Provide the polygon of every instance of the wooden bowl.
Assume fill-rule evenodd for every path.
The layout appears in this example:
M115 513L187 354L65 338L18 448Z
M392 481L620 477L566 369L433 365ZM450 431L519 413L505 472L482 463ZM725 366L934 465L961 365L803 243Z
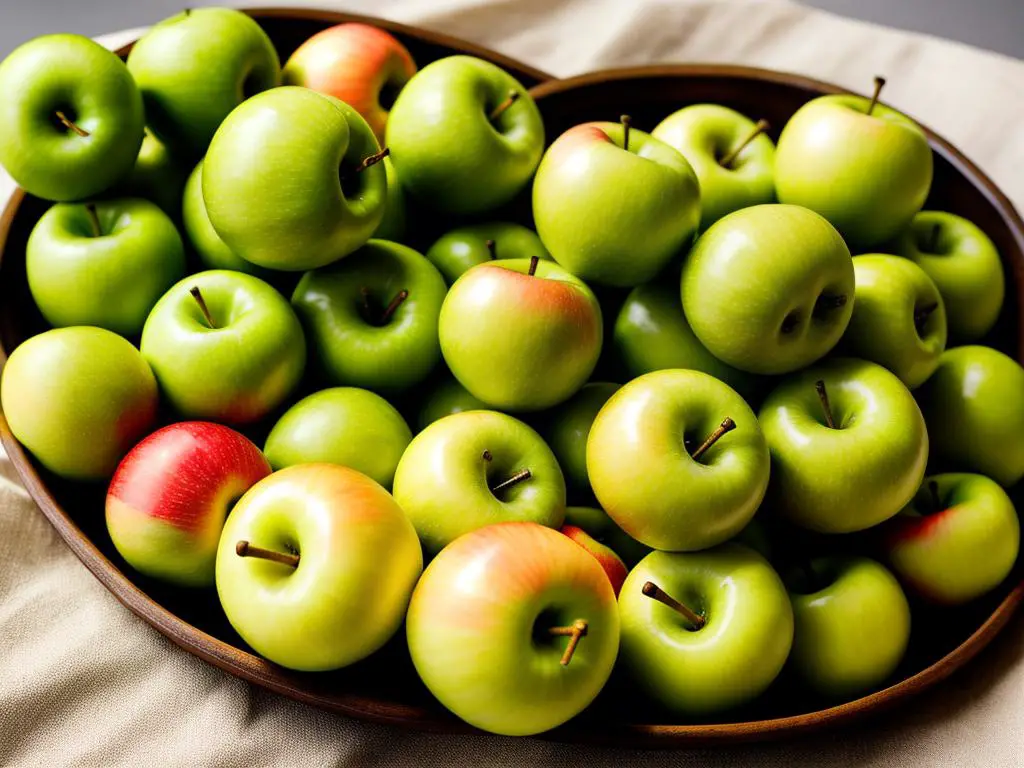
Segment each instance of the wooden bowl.
M172 589L134 573L116 553L106 532L102 510L105 489L64 482L43 471L14 438L0 414L0 438L28 490L63 539L95 576L127 607L181 647L232 674L299 701L369 721L439 732L472 731L438 706L417 680L400 636L368 661L332 674L302 674L280 669L249 652L224 618L213 590L190 592ZM619 745L678 746L787 737L843 724L897 703L937 683L976 655L1001 629L1024 598L1021 567L993 594L965 608L937 611L915 605L914 636L906 659L887 688L852 702L830 707L808 698L783 678L756 702L717 721L675 724L669 715L635 701L624 681L613 679L607 692L574 722L549 734L550 739ZM841 89L805 78L752 69L716 66L679 66L610 71L539 85L534 92L546 120L549 140L577 122L631 114L638 129L650 129L663 117L687 103L708 101L726 104L779 126L808 99ZM1024 223L1001 192L951 145L929 131L936 158L935 184L929 206L957 212L978 223L994 240L1003 257L1011 288L1001 320L990 341L1021 360L1022 319L1018 298L1024 283ZM0 218L0 340L7 351L45 327L27 291L24 258L26 238L47 204L18 193ZM547 78L541 73L463 42L377 20L368 20L396 33L421 63L459 50L493 60L531 86ZM357 18L329 12L253 10L285 56L302 40L327 25Z

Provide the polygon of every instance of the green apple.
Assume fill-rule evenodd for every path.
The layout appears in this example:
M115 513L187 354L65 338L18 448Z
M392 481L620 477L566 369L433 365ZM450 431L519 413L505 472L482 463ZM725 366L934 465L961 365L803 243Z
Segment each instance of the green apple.
M593 556L561 533L530 523L508 523L483 527L456 540L428 566L414 592L407 617L407 639L412 660L424 684L445 707L475 727L505 735L531 735L556 727L578 714L595 699L612 672L619 646L619 623L614 592L604 571Z
M606 545L622 558L623 562L631 568L651 551L651 549L637 541L622 530L603 510L593 507L567 506L563 528L571 525L583 530L598 542Z
M492 63L474 57L461 55L443 58L424 67L401 90L391 110L386 129L386 143L404 189L425 206L451 214L474 214L488 211L507 203L527 185L539 163L544 145L544 127L538 109L524 87L508 73Z
M306 346L300 322L286 300L273 287L251 275L223 270L213 270L189 276L172 287L156 304L145 323L140 344L143 355L153 368L165 400L180 414L188 418L204 419L233 424L256 422L281 405L301 381L306 357Z
M429 388L419 407L417 425L420 431L441 418L454 414L472 410L486 410L488 406L468 392L453 376L447 373Z
M50 208L37 222L28 241L25 258L28 283L34 300L47 322L56 327L83 325L102 327L128 337L138 337L149 313L158 300L186 271L184 248L175 226L165 213L153 203L143 199L116 199L92 204L59 203Z
M149 366L132 344L110 331L92 327L75 327L51 330L28 339L15 349L5 364L0 382L0 405L13 435L50 471L62 477L77 480L108 480L123 456L150 429L155 419L158 405L157 383Z
M259 266L283 270L308 270L328 264L354 252L368 240L383 218L386 196L386 173L379 161L384 157L368 124L354 109L332 97L292 85L260 93L234 110L217 130L203 164L202 191L210 221L219 236L235 254Z
M301 671L328 671L357 662L382 647L401 625L413 590L422 572L422 554L411 525L392 497L373 480L351 469L330 464L304 464L277 471L250 488L232 510L223 528L216 560L216 585L221 604L234 629L256 652L278 665Z
M449 285L453 284L462 274L475 265L498 259L528 259L533 256L549 260L550 256L535 232L519 224L508 222L487 222L459 227L441 236L426 252L426 256L441 272Z
M280 84L280 64L272 42L256 22L241 11L224 8L198 8L175 15L154 26L135 43L128 58L127 67L142 93L148 125L161 141L176 151L196 157L202 156L218 127L231 111L248 98Z
M939 211L921 211L895 242L895 252L912 260L920 266L935 283L944 300L950 339L958 343L975 341L984 336L994 325L1002 308L1005 294L1005 278L999 254L989 237L978 227L969 221L953 214Z
M738 544L726 544L707 551L692 553L651 552L630 572L619 596L621 630L620 661L635 686L672 712L695 717L729 710L759 696L782 670L790 651L794 632L793 612L783 584L771 566L753 550Z
M181 221L183 195L189 174L188 163L184 164L162 143L147 130L133 168L119 188L123 196L147 199L154 203L175 222Z
M850 253L836 229L814 212L796 205L759 205L727 215L702 235L684 262L681 281L682 308L695 335L713 356L732 366L751 373L780 374L803 368L827 354L843 336L853 310L854 270Z
M430 262L409 247L386 241L372 240L351 256L334 265L306 273L299 282L292 296L292 303L304 325L317 362L329 381L334 384L360 387L386 393L397 393L416 385L427 377L439 361L438 319L446 289L443 279Z
M1014 360L997 350L980 346L967 346L946 350L934 374L916 393L924 415L937 464L953 469L979 472L1007 487L1015 485L1024 475L1024 369Z
M907 259L892 255L870 254L853 258L856 286L853 312L842 342L844 353L883 365L899 377L908 388L914 389L924 382L937 368L947 340L946 317L942 297L934 283L922 269Z
M143 100L126 67L116 55L88 38L70 33L41 36L19 47L0 63L0 163L17 184L34 196L57 201L70 201L96 196L114 185L131 171L143 140Z
M399 412L379 395L357 388L333 388L317 392L302 399L284 413L271 430L265 444L264 453L275 471L294 464L315 463L329 463L349 467L363 473L387 489L391 488L399 459L412 439L412 433Z
M557 262L584 280L619 287L635 286L653 279L672 259L686 251L695 236L700 218L700 189L695 171L679 152L650 135L624 124L599 122L579 125L562 134L544 154L533 185L533 212L539 237Z
M406 232L406 209L405 196L393 164L389 158L384 158L383 163L385 171L386 185L386 195L383 216L380 223L374 233L372 238L401 242Z
M629 382L608 399L592 424L586 449L587 470L593 491L602 508L629 535L650 547L672 551L705 549L734 537L751 520L768 488L770 463L768 449L754 413L737 393L715 378L697 371L675 369L650 373Z
M556 459L541 437L527 425L510 416L492 411L470 411L445 417L429 426L414 438L400 460L394 479L394 496L411 520L428 555L435 554L459 536L492 523L506 521L530 521L551 527L561 526L565 513L565 483Z
M765 132L769 127L766 121L756 123L740 113L726 107L714 104L695 104L677 111L657 124L651 135L678 150L692 166L699 180L701 203L700 231L704 231L720 218L736 210L754 205L774 202L774 145Z
M928 458L929 436L918 405L903 383L893 374L877 364L849 358L834 358L785 378L764 402L758 415L772 458L769 500L780 513L801 526L824 533L843 533L867 529L895 515L913 496L921 484Z

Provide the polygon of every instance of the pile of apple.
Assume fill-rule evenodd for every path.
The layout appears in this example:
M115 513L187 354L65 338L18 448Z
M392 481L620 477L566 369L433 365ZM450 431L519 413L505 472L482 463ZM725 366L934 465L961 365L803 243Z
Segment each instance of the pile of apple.
M623 120L574 126L546 148L542 119L527 90L494 64L460 55L418 69L407 50L384 30L348 23L316 34L281 67L273 45L257 23L237 11L203 8L161 22L136 44L126 62L85 38L55 34L26 43L0 65L0 162L29 193L56 202L37 223L26 248L28 287L49 329L18 346L2 374L2 405L12 431L46 469L65 479L109 483L105 519L115 548L137 572L189 588L213 588L238 635L270 662L301 671L333 670L369 657L404 625L412 661L426 687L458 717L494 733L533 734L562 724L593 702L617 664L632 693L680 718L708 717L755 699L783 671L818 696L844 700L885 684L897 670L911 634L911 602L957 606L989 592L1009 575L1019 552L1019 520L1006 490L1024 477L1024 369L1001 352L979 345L999 316L1006 286L998 252L980 228L954 214L922 210L932 182L932 154L921 128L874 97L822 96L798 109L774 145L763 123L710 103L683 107L647 133ZM532 221L509 221L515 200L532 187ZM449 228L423 255L412 247L438 226Z

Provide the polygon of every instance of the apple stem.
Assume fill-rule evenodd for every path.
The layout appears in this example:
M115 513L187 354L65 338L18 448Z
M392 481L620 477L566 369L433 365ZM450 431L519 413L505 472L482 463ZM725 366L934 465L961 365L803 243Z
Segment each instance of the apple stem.
M90 203L85 206L93 232L93 236L97 238L102 236L102 230L95 204Z
M691 457L696 461L722 437L727 433L735 429L736 425L733 419L726 417L718 427L705 439L703 443L694 450Z
M535 276L535 275L539 261L539 256L531 256L530 260L530 264L528 272L528 276Z
M212 317L212 315L198 286L194 286L190 289L190 293L198 305L204 318L211 329L215 329L216 325Z
M494 260L497 258L496 247L496 243L493 239L489 239L485 241L485 245L489 253L490 260Z
M704 627L706 623L705 618L697 613L668 594L654 583L650 581L646 581L642 588L642 593L646 596L655 600L671 608L680 614L691 624L698 630Z
M59 122L67 129L72 131L81 137L86 137L91 136L89 132L83 129L68 118L64 112L58 110L55 114Z
M936 311L939 305L936 301L919 309L915 310L913 319L916 330L920 334L923 329L925 324L931 315Z
M271 561L290 566L294 568L298 566L299 562L299 555L288 553L284 553L253 546L247 540L241 540L237 542L235 550L237 555L241 557L254 557Z
M818 380L814 385L824 413L827 426L831 429L836 429L824 380Z
M586 635L588 631L588 624L585 620L577 619L571 626L557 627L553 627L549 629L549 633L553 636L568 636L570 639L563 655L560 661L561 666L568 666L573 656L580 639Z
M866 114L870 116L878 102L880 94L886 82L885 78L878 76L874 76L874 90Z
M740 144L728 153L720 162L721 167L729 168L743 150L759 135L770 129L770 125L768 121L764 119L760 119L755 125L753 129Z
M385 309L380 318L379 323L382 325L388 323L397 309L409 296L409 291L403 288L391 301Z
M929 238L926 248L927 252L932 253L938 253L938 243L941 230L941 224L937 222L932 225Z
M523 469L514 474L491 488L491 492L496 495L501 492L510 488L519 483L528 479L532 476L531 470L527 469Z
M623 127L623 149L627 151L629 150L629 143L631 124L631 117L628 115L620 115L620 122Z
M390 154L390 149L385 147L378 152L364 158L354 170L354 173L360 173L372 166L380 162Z
M520 98L520 93L514 90L510 90L505 100L498 105L489 115L489 121L493 122L496 120L510 107Z
M929 492L934 508L934 512L942 511L944 507L940 494L937 481L931 479L927 484Z
M484 450L482 456L483 460L490 462L493 460L493 454L488 450Z

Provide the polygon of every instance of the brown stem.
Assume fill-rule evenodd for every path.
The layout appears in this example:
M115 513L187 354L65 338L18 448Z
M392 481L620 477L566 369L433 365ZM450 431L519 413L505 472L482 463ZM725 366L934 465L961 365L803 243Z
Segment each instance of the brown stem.
M496 247L496 243L493 239L489 239L485 241L485 245L489 253L490 260L496 260L497 256Z
M93 233L93 236L97 238L102 236L102 230L95 204L89 203L85 207Z
M926 247L927 253L938 253L939 238L941 231L941 223L935 222L932 227Z
M729 168L739 155L756 137L769 129L770 125L768 121L764 119L760 119L755 125L753 129L740 144L730 151L720 162L721 167Z
M915 310L913 319L914 321L915 328L919 334L923 329L930 316L936 311L939 305L936 301L925 306Z
M67 129L72 131L81 137L87 137L91 134L80 127L72 121L61 111L56 111L56 116L59 122Z
M528 479L532 476L531 470L527 469L523 469L514 474L491 488L491 492L496 495L501 492L510 488L519 483Z
M819 379L815 384L817 394L822 406L827 426L832 429L836 429L829 400L827 393L825 382Z
M519 91L510 90L505 100L498 105L489 115L489 121L493 122L496 120L521 97Z
M736 425L733 419L726 417L723 421L704 441L700 446L692 452L691 457L696 461L724 435L729 432L735 429Z
M385 309L378 322L382 325L390 321L391 317L397 309L409 296L409 291L403 288L391 301Z
M549 633L553 636L568 636L570 639L565 651L560 661L561 666L566 666L570 663L580 639L586 635L588 631L588 625L585 620L577 619L571 626L559 627L553 627L549 629Z
M372 166L380 162L390 154L390 149L386 147L378 152L364 158L354 170L354 173L360 173Z
M284 553L253 546L247 541L241 540L236 543L236 554L241 557L254 557L271 561L290 566L294 568L298 566L299 562L299 555L288 553Z
M212 329L217 328L210 311L198 286L194 286L190 289L190 293L198 305L208 325Z
M628 115L620 115L620 122L623 127L623 149L627 151L629 150L629 143L631 124L631 117Z
M880 76L874 76L874 90L868 107L866 113L868 116L872 115L874 109L877 104L882 89L886 83L886 79Z
M490 462L493 460L493 454L488 450L484 450L482 457L485 461Z
M528 272L528 276L535 276L536 271L539 263L539 257L535 256L531 256L530 260L530 264Z
M651 581L646 581L642 588L642 593L646 596L655 600L671 608L683 616L694 628L699 630L705 626L706 620L700 615L665 592L659 587Z

